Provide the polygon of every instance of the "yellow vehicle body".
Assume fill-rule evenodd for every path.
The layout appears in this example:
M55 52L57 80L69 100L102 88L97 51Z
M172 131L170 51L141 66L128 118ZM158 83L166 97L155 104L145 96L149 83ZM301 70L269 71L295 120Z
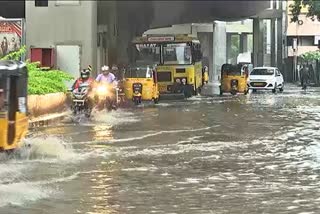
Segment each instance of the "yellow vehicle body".
M15 126L15 133L11 133L14 135L10 136L9 131L9 121L7 118L3 118L1 117L6 117L6 114L4 112L0 112L0 151L3 151L16 149L20 147L20 143L22 139L26 136L28 129L28 118L26 114L16 112L16 120L13 125Z
M224 64L226 65L222 66L221 72L221 76L220 95L224 93L230 93L234 95L238 93L240 93L247 94L249 89L248 88L247 84L248 76L245 72L241 72L241 67L228 64Z
M198 62L193 65L187 65L183 66L179 65L158 65L157 68L158 81L159 87L159 91L161 94L164 93L172 93L172 88L177 80L178 79L182 83L182 79L186 79L186 83L189 85L192 85L192 89L196 92L198 88L202 87L203 83L202 66L202 62ZM162 76L166 75L168 78L170 74L170 80L166 81L162 81Z
M26 135L28 130L27 101L27 77L28 79L27 70L25 64L18 61L4 60L0 62L0 129L0 151L8 151L13 150L19 148L22 140Z
M130 100L133 99L134 96L141 96L141 99L145 101L159 100L159 95L158 84L153 81L153 78L126 78L124 81L124 90L126 98ZM133 85L135 84L138 83L142 84L142 93L138 92L140 93L135 94L133 90Z
M130 66L126 69L125 76L123 83L123 88L126 100L132 100L135 104L139 104L143 101L154 101L154 103L158 103L159 99L159 94L157 78L157 74L156 70L148 65L142 65L138 66Z
M160 34L158 35L149 35L135 38L132 42L136 47L136 52L141 54L137 57L136 61L143 61L144 57L152 60L152 64L156 64L157 80L161 97L166 97L166 95L174 94L184 95L184 97L189 97L198 94L204 84L208 82L209 78L207 72L203 72L201 47L200 42L194 35L182 34L172 35Z

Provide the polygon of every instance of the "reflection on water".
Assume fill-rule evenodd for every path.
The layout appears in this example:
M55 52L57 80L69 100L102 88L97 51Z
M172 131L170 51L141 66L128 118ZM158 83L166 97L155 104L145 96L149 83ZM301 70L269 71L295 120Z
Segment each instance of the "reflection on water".
M96 125L94 126L93 127L94 133L93 140L96 141L100 141L98 142L105 141L109 141L113 139L113 133L112 126L108 125Z
M95 113L93 120L80 123L67 122L56 127L40 129L41 135L46 134L50 137L35 137L28 139L31 145L26 156L3 160L0 164L0 213L33 213L37 210L50 213L182 213L186 214L203 213L318 213L320 206L320 175L319 141L320 97L317 92L309 92L303 95L295 88L288 88L282 94L262 93L251 94L247 96L229 96L209 98L195 97L187 101L162 103L158 105L146 106L137 109L121 110L109 114L105 112Z

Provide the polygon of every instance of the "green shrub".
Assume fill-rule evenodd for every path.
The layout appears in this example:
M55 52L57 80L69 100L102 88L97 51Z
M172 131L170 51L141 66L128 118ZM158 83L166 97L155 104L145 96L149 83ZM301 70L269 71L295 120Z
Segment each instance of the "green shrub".
M74 79L71 75L63 71L58 70L54 70L44 71L40 68L40 62L31 62L28 60L25 62L28 70L28 95L40 95L52 93L62 92L66 92L67 88L65 82ZM21 49L15 52L8 54L0 60L19 60L26 51L26 47L22 47Z

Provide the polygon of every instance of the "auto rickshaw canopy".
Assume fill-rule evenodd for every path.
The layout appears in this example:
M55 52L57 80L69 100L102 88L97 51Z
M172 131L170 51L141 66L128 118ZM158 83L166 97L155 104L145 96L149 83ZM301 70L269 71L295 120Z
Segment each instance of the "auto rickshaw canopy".
M6 89L5 85L6 85L5 79L7 78L16 77L17 79L17 89L18 91L17 96L22 97L26 97L27 95L27 89L28 75L28 71L25 63L20 61L10 60L0 60L0 88L4 90Z
M0 60L0 75L13 76L21 76L27 75L27 73L26 64L22 62L13 60Z
M230 64L223 64L221 70L221 76L226 75L241 75L241 71L242 65L238 64L234 65Z

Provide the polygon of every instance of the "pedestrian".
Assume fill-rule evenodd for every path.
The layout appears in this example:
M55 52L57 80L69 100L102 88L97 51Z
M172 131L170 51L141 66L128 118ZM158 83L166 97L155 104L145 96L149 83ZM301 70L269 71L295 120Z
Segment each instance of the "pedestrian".
M5 106L4 103L4 90L2 89L0 89L0 111L3 110L4 106Z
M309 69L306 64L303 64L303 66L300 71L301 87L302 85L303 89L305 88L308 82L310 74L309 76Z

